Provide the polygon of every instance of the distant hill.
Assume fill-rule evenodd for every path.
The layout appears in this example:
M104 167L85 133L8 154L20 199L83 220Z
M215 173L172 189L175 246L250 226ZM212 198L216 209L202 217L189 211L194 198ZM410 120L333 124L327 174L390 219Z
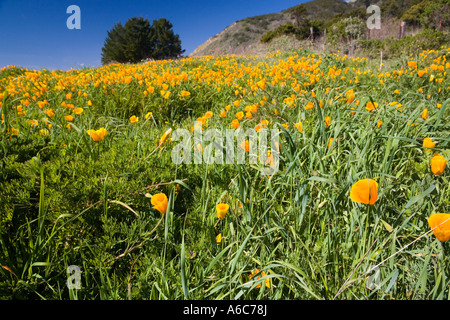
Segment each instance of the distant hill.
M219 33L209 39L193 51L189 56L196 56L230 54L240 54L257 53L263 51L265 47L261 42L261 38L268 32L288 23L295 23L291 15L296 5L278 13L274 13L250 17L234 22ZM383 30L374 30L371 35L380 38L384 38L397 35L399 22L403 14L409 10L414 5L433 2L429 0L346 0L314 0L303 3L306 9L306 19L320 21L326 24L348 16L354 14L361 16L366 15L366 8L371 5L379 5L382 10L383 24Z

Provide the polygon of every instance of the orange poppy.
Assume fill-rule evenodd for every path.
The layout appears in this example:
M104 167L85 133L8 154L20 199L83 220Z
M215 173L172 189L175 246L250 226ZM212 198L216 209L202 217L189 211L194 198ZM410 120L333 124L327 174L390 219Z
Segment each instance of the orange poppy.
M450 239L450 214L444 213L438 213L431 215L428 219L428 223L437 239L442 242L446 241Z
M94 141L98 142L102 140L106 136L107 132L107 130L103 127L97 130L93 130L93 129L87 131L87 132L91 137Z
M350 193L350 198L355 202L373 205L377 200L378 197L377 194L378 183L371 179L363 179L356 182L352 187Z
M260 271L259 269L256 269L252 270L250 275L249 276L249 280L251 280L256 274L260 273ZM270 288L270 280L268 277L265 281L265 286L268 288ZM261 274L263 277L267 275L266 274L263 270L261 273ZM260 288L261 286L261 284L256 284L258 285L254 288ZM258 276L257 280L261 278L261 276Z
M168 199L166 195L163 193L159 193L157 194L156 194L151 197L151 204L153 205L153 209L154 209L158 210L161 214L165 214L167 210L168 203Z
M436 154L432 157L430 165L432 172L437 176L442 174L444 172L447 162L442 155Z
M229 209L229 205L225 203L219 203L221 204L217 204L216 209L217 217L220 219L224 219Z

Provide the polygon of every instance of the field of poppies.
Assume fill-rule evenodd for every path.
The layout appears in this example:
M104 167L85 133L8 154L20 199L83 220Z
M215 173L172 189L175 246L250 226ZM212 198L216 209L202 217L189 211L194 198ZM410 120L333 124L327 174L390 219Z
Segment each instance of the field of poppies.
M188 58L133 64L114 64L97 68L66 71L30 70L10 65L0 70L1 143L0 180L0 293L1 299L133 299L137 300L228 299L350 299L422 300L450 298L449 280L450 198L449 175L450 143L450 49L445 47L379 64L379 61L306 51L270 53L264 56L231 56ZM259 134L268 128L277 133L277 141L251 163L252 140L244 134L250 129ZM238 142L214 149L215 139L196 139L196 132L237 132ZM241 150L245 157L244 163L202 161L202 157L215 150L215 158ZM183 156L192 155L192 161L176 162L173 156L180 147L179 130L186 134L190 150L183 149ZM262 174L262 168L277 166L273 174Z

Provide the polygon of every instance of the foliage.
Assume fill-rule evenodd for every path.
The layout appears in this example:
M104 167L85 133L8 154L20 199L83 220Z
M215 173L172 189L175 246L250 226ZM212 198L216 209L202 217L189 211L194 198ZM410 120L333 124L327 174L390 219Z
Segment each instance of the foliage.
M121 23L117 23L109 32L102 49L102 63L107 64L113 62L120 62L118 63L130 62L135 63L149 58L156 59L172 58L177 57L185 51L181 49L181 42L178 35L173 34L172 25L168 20L163 18L153 21L153 25L146 19L134 17L128 20L123 27Z

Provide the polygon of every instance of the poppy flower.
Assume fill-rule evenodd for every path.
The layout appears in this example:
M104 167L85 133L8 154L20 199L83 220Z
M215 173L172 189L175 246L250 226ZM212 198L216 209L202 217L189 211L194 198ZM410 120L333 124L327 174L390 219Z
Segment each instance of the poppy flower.
M378 107L378 103L376 102L372 103L371 101L367 102L366 107L366 108L368 111L372 111L376 109Z
M221 203L217 205L216 208L217 217L220 219L224 219L228 210L229 210L229 205L224 203Z
M308 102L304 108L307 109L305 110L311 109L315 106L314 105L312 102Z
M256 274L260 273L260 271L259 269L256 269L252 270L250 275L249 276L249 280L251 280ZM268 288L270 288L270 280L268 277L265 281L265 286ZM261 274L263 277L267 275L266 274L263 270L261 273ZM260 288L261 286L261 284L259 284L254 288ZM261 278L261 276L258 276L257 280Z
M68 115L64 116L65 120L69 122L73 121L73 119L74 119L72 115Z
M431 167L432 172L437 176L442 174L445 169L447 162L442 155L437 154L432 157L430 165Z
M438 213L431 215L428 219L428 223L437 239L442 242L446 241L450 239L450 214L444 213Z
M329 126L331 122L331 118L328 116L327 115L324 119L324 120L326 124L326 126Z
M83 108L77 108L72 111L77 115L79 115L84 111Z
M97 130L93 130L93 129L87 131L87 132L91 137L94 141L98 142L102 140L106 136L107 132L107 130L103 127Z
M302 122L299 122L294 124L295 126L298 130L299 131L302 133L303 133Z
M236 117L238 120L242 120L243 116L244 118L244 113L241 111L236 113Z
M330 138L328 144L328 148L330 148L332 144L333 140L333 138Z
M181 97L185 97L190 96L191 93L188 91L182 90L181 93Z
M172 130L170 127L161 137L159 141L159 144L160 146L166 142L168 137Z
M133 123L137 122L138 121L138 117L137 117L134 115L130 117L130 122Z
M380 120L378 121L377 122L377 128L380 128L381 127L383 122Z
M165 214L167 210L168 203L168 199L166 195L163 193L159 193L157 194L156 194L151 197L151 204L153 205L153 209L154 209L158 210L161 214Z
M205 114L205 118L208 118L206 119L212 118L213 114L213 112L211 111L207 111Z
M231 126L233 129L237 129L239 126L239 121L236 119L234 119L231 124Z
M55 112L54 110L50 109L46 109L45 111L48 116L49 118L50 116L50 118L54 116Z
M222 240L222 234L221 233L216 236L216 240L217 244L220 244Z
M355 202L373 205L377 200L377 193L378 183L371 179L364 179L356 182L352 187L350 193L350 198Z
M433 142L431 138L425 138L423 141L423 147L430 148L434 148L436 144L437 143Z
M152 116L152 112L148 112L145 116L145 119L147 119L151 117Z
M246 141L242 141L240 145L240 147L246 151L247 152L249 152L250 147L249 142L248 140L244 140Z
M428 118L428 109L427 108L425 109L424 110L422 114L422 117L424 120Z

